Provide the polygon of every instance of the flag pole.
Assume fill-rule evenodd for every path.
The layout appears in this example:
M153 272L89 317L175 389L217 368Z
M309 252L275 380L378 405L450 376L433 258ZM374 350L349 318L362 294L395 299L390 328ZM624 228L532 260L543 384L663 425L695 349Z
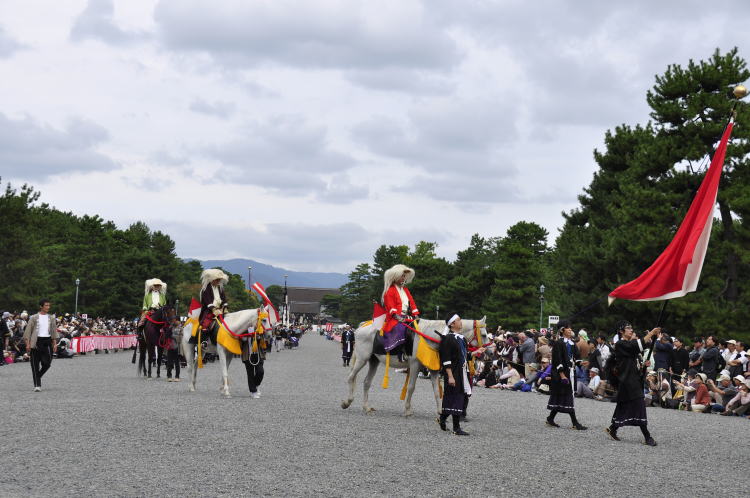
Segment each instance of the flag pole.
M655 327L661 327L665 312L669 299L663 301L663 304L659 313ZM652 337L651 344L650 344L646 358L650 358L650 361L654 362L653 356L653 352L655 348L655 344L658 338ZM641 376L643 379L647 368L645 360L641 370Z

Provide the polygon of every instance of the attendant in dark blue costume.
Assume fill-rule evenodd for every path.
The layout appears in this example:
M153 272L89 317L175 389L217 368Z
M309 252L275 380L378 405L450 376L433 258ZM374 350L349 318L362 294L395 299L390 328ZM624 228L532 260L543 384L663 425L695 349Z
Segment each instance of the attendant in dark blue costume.
M661 332L661 328L655 328L646 334L642 339L636 338L631 325L623 322L619 327L621 334L621 339L616 343L615 347L613 368L609 374L612 383L617 387L617 401L611 425L605 430L613 440L620 441L616 431L624 425L639 426L644 437L646 445L653 446L657 444L650 434L647 427L647 416L644 396L643 381L639 367L639 359L645 348L651 341L653 337Z
M465 338L461 333L462 325L461 319L456 313L446 320L446 327L439 348L440 359L444 381L444 393L442 401L442 412L438 420L441 430L447 430L446 423L448 416L452 417L454 435L465 436L469 434L460 428L460 419L465 410L467 397L471 395L471 384L468 378L466 361L467 355L467 346Z
M355 335L353 330L349 327L346 328L342 334L341 338L342 352L343 366L345 367L349 366L350 362L352 356L355 343Z
M580 357L578 349L572 340L573 332L569 324L565 323L559 327L559 338L552 345L552 365L550 387L550 395L547 407L550 413L546 420L547 425L553 427L560 427L554 420L558 412L568 413L571 419L572 427L577 430L586 430L587 428L578 422L575 414L573 388L572 368L575 361Z

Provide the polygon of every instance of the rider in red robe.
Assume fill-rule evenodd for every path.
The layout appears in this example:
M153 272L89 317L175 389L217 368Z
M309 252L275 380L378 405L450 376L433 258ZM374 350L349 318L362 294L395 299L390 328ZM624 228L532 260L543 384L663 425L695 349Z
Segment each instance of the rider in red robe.
M407 328L404 322L410 321L415 317L419 315L419 311L411 294L406 286L415 276L414 270L398 263L384 273L384 291L382 297L383 304L386 310L387 318L383 328L384 348L387 352L396 352L400 356L404 353L400 347L406 340L406 334Z

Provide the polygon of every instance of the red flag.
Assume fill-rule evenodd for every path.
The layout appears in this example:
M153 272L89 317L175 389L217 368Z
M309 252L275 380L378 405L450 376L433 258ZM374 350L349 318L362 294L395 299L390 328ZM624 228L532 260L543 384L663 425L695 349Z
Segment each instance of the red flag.
M712 228L713 214L727 146L733 126L731 121L727 127L716 150L710 166L692 203L684 219L671 242L653 264L634 280L620 286L609 294L610 303L616 298L638 301L648 301L665 300L680 297L696 290L703 264Z
M255 282L252 286L252 289L256 291L261 297L264 302L274 311L275 316L277 323L279 320L279 316L278 312L267 295L266 291L263 287L259 282Z
M198 318L200 312L201 306L200 302L198 301L194 298L192 298L188 311L188 315L189 317Z
M386 309L378 303L374 301L373 312L373 318L372 318L375 330L381 330L385 322L387 315Z

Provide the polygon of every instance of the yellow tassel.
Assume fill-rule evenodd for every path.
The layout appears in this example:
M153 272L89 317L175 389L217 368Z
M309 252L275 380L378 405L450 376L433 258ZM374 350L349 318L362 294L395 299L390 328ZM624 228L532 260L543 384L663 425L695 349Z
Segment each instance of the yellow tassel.
M470 377L471 380L475 374L475 369L474 360L473 358L469 361L468 365L468 369Z
M442 385L439 380L438 382L438 386L439 396L441 400L443 397L443 392Z
M405 400L405 399L407 392L407 387L409 382L410 372L411 371L407 370L405 381L401 391L400 400Z
M382 384L382 389L387 389L389 386L389 376L390 358L390 354L388 351L386 354L385 368L385 372Z
M203 368L202 351L201 343L202 341L202 329L198 328L197 339L197 345L198 343L197 352L198 357L197 361L197 364L198 368Z

